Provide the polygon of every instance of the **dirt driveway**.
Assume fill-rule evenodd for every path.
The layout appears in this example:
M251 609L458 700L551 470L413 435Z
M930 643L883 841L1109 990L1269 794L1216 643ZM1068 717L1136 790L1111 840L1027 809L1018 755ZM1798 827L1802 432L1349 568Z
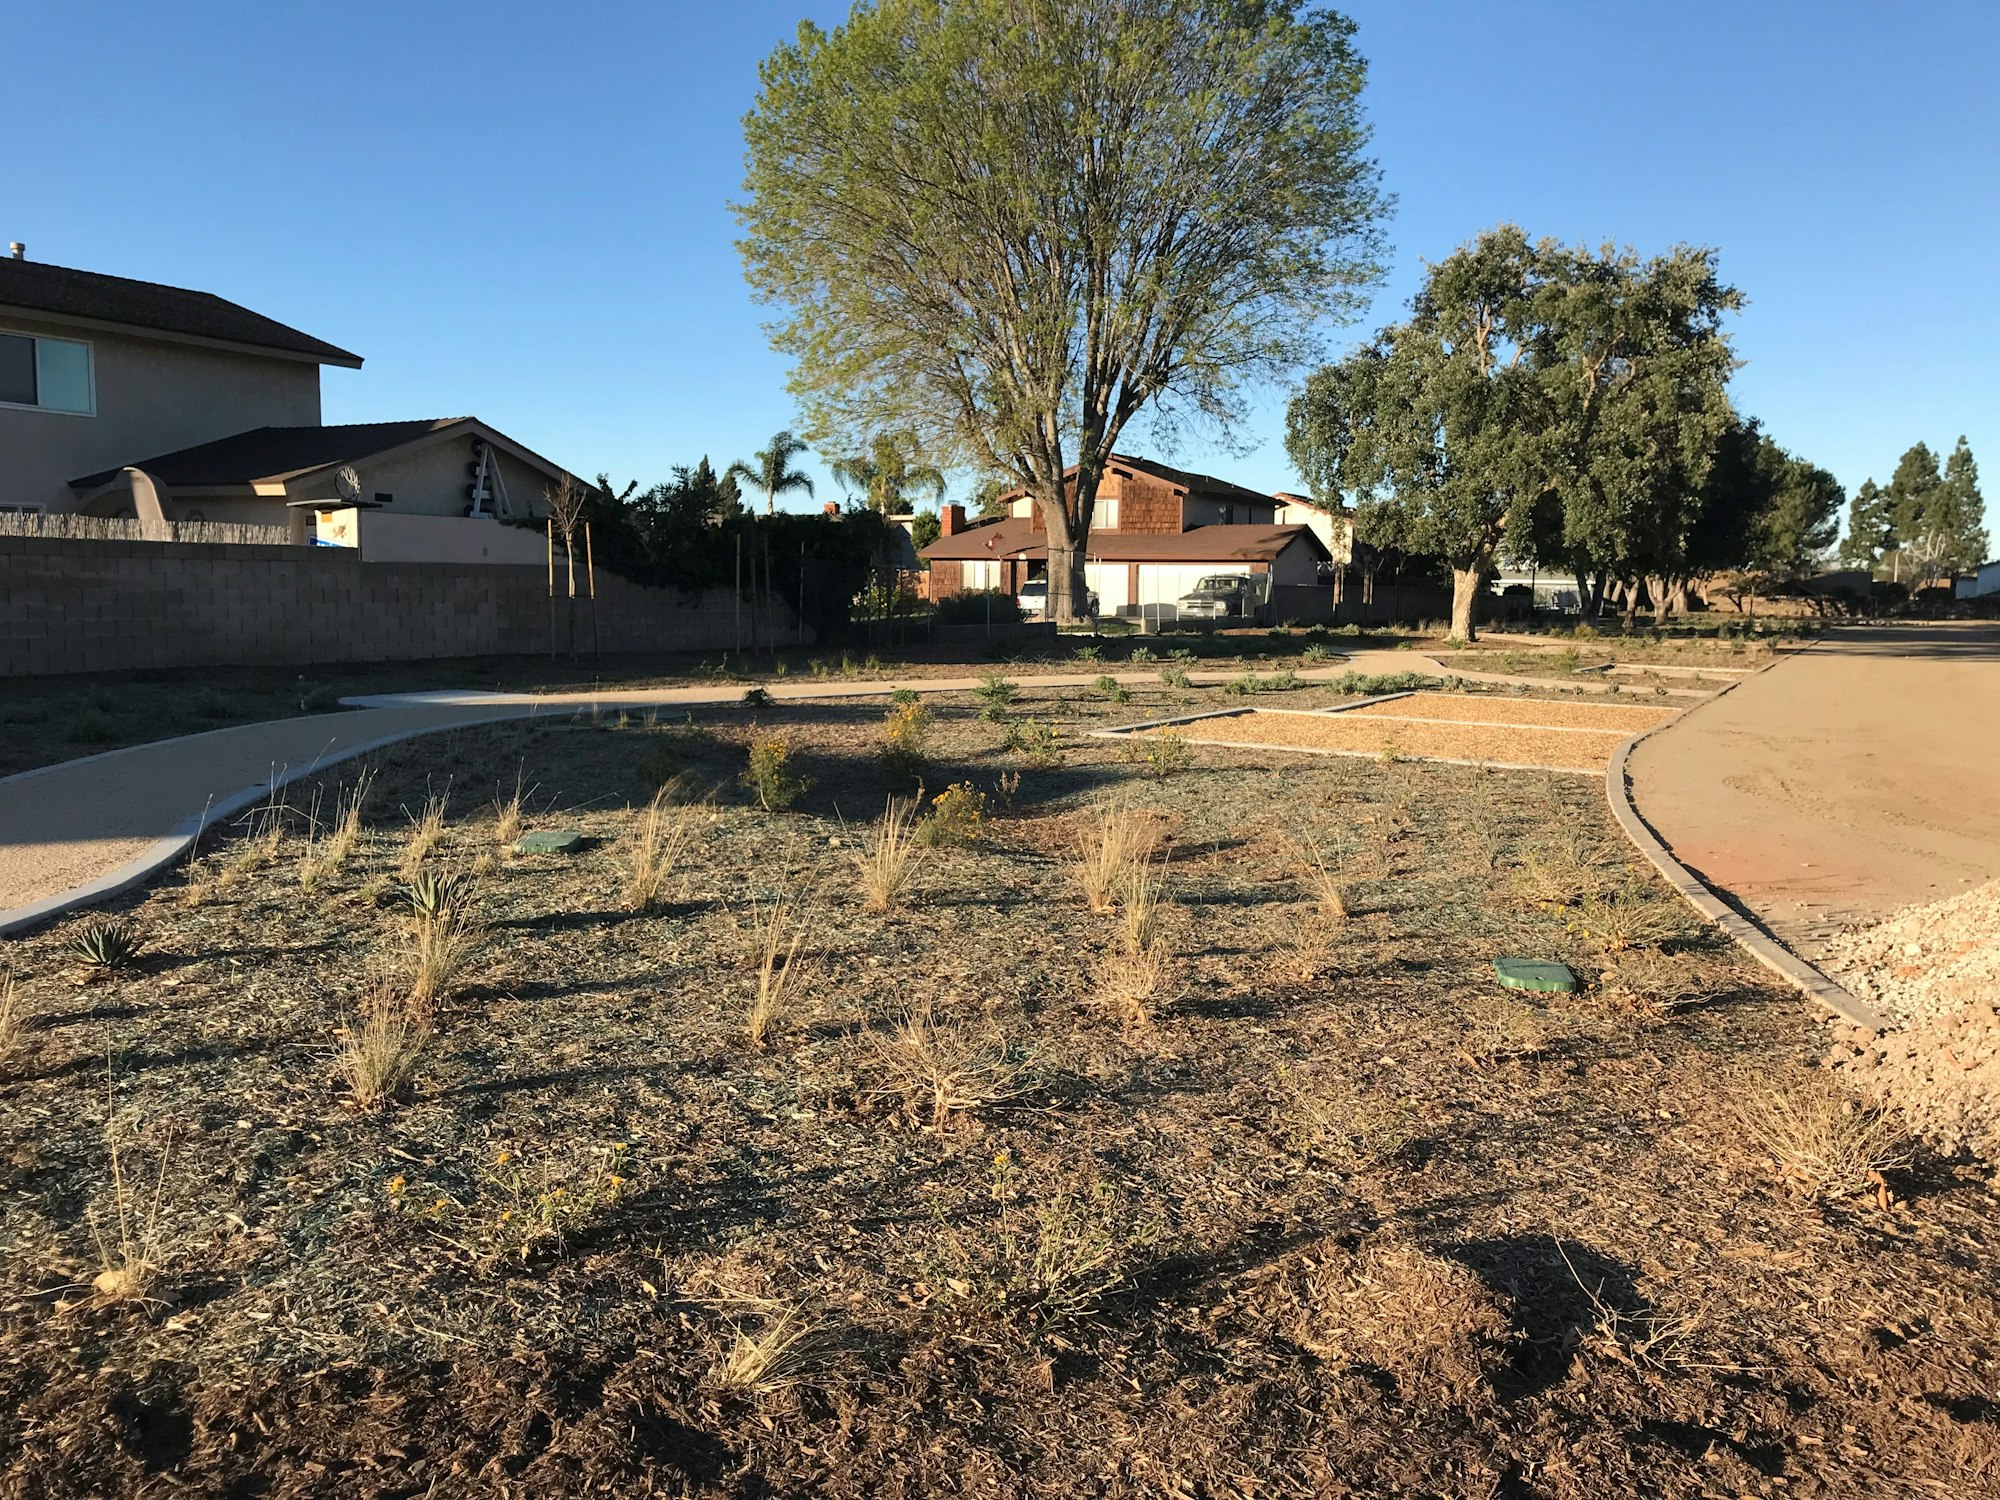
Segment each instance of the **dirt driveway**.
M1746 907L1809 959L1823 937L1848 924L1949 895L2000 875L2000 627L1981 625L1850 628L1775 666L1641 744L1631 761L1637 808L1684 863Z

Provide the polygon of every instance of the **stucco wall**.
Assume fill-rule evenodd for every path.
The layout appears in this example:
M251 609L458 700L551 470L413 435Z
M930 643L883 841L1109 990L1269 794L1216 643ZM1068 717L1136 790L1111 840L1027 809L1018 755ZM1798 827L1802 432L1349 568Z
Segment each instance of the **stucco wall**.
M319 367L313 363L214 350L96 330L81 330L0 313L0 331L79 340L92 345L97 414L90 416L0 407L0 504L41 504L53 512L77 508L68 480L266 425L316 425L321 419Z
M550 607L544 568L524 566L369 563L346 549L130 542L82 542L0 536L0 677L161 667L414 659L530 653L568 647L566 597ZM599 573L595 641L603 651L714 650L736 645L738 620L734 596L724 589L697 595L646 588ZM798 622L783 607L758 639L798 640ZM579 650L592 646L591 603L582 599L576 611ZM741 615L746 639L753 624L747 603Z

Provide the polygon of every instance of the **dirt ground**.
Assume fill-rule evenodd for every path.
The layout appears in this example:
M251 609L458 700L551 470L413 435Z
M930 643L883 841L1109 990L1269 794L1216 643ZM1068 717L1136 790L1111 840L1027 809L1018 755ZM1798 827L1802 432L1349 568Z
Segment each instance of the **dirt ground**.
M965 841L923 848L903 906L865 910L850 863L886 796L912 790L912 766L885 764L879 703L465 729L384 756L363 843L304 889L297 813L274 849L240 837L114 910L145 942L135 966L79 983L80 915L10 946L21 1030L0 1071L0 1495L887 1496L1457 1497L1972 1496L2000 1488L2000 1331L1991 1173L1971 1158L1895 1152L1806 1175L1752 1118L1775 1094L1825 1102L1821 1031L1794 999L1692 917L1620 840L1597 786L1581 778L1221 750L1153 760L1080 731L1191 704L1166 685L1121 703L1081 691L938 703L921 767L927 800L961 785ZM363 1112L334 1065L363 997L404 970L413 923L395 874L414 814L448 786L450 820L424 868L460 872L479 947L467 977L437 1000L410 1086ZM1157 838L1167 898L1144 949L1158 982L1135 1013L1130 911L1092 912L1072 860L1107 798ZM689 841L656 909L635 912L622 887L635 808L668 780L693 797ZM798 984L758 1047L746 1032L764 922L801 932ZM504 857L485 801L520 778L534 827L582 830L574 856ZM804 788L789 812L759 807L740 779L752 741L782 731ZM1506 954L1566 961L1590 982L1575 996L1500 991L1490 963ZM131 1242L153 1266L144 1301L93 1294L93 1278ZM909 1070L913 1024L957 1080L942 1105ZM1303 838L1338 877L1345 917L1319 901ZM1316 688L1273 696L1301 708L1335 701Z
M1878 921L1906 906L1938 900L2000 875L2000 781L1994 752L2000 744L2000 626L1928 626L1831 628L1820 643L1751 679L1640 745L1630 764L1636 806L1682 861L1737 900L1810 959L1829 937L1857 923Z

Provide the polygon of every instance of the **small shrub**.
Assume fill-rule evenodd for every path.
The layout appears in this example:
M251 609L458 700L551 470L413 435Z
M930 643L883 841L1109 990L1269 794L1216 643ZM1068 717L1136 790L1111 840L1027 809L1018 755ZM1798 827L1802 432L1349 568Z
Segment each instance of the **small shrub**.
M1071 653L1074 660L1081 662L1092 663L1100 661L1102 657L1102 648L1095 644L1081 644L1074 647Z
M142 942L134 929L122 921L98 919L87 923L73 940L72 945L87 970L104 973L126 970L136 965L142 949Z
M345 1030L337 1060L339 1071L349 1088L356 1108L367 1112L396 1097L414 1073L423 1056L430 1030L396 994L386 989L375 992L363 1004Z
M1316 665L1330 659L1332 653L1324 646L1315 642L1305 647L1301 654L1301 659L1308 664Z
M118 725L107 713L92 710L77 715L70 723L66 737L70 743L82 745L106 745L115 743L122 737Z
M912 781L920 778L927 763L930 736L934 721L930 710L920 702L892 705L884 724L881 757L884 770L893 778Z
M1059 731L1052 725L1030 718L1009 722L1004 742L1005 748L1021 755L1032 767L1047 768L1061 764L1062 751L1059 742Z
M964 592L938 600L933 613L933 622L938 625L958 626L994 624L1021 624L1025 618L1017 597L1005 590Z
M744 691L740 701L741 706L747 708L768 708L775 702L768 690L760 685L754 685Z
M1093 684L1094 690L1101 696L1114 703L1124 703L1130 701L1131 693L1111 675L1106 674L1098 677Z
M911 1120L942 1132L955 1115L968 1114L1019 1094L1021 1070L1004 1036L996 1030L981 1036L959 1022L937 1022L927 1010L912 1012L886 1036L871 1032L867 1038L882 1076L874 1096L896 1100Z
M915 837L917 842L926 847L963 847L976 843L985 833L986 795L968 783L962 782L954 784L932 799L930 811L916 824Z
M1191 751L1187 740L1176 730L1131 735L1125 742L1124 754L1127 761L1138 766L1152 779L1163 780L1186 769L1191 763Z
M863 853L854 857L866 908L876 911L890 911L900 904L910 881L914 845L915 802L890 798Z
M903 707L923 703L922 695L912 688L896 688L890 695L890 703L892 707Z
M532 1175L521 1153L510 1148L501 1148L488 1175L488 1199L506 1205L485 1224L485 1236L508 1244L521 1262L559 1255L574 1236L624 1197L629 1186L627 1148L621 1143L611 1147L594 1147L584 1161L554 1162L542 1157Z
M982 674L979 686L971 692L981 703L980 717L989 721L997 720L1018 695L1018 686L996 670L989 670Z
M1223 692L1235 696L1246 696L1259 691L1260 681L1254 673L1247 673L1241 677L1231 680L1223 685Z
M1162 669L1159 675L1163 683L1170 688L1185 690L1191 688L1191 680L1184 668L1177 666L1170 666Z
M1157 659L1157 653L1147 646L1141 645L1132 648L1129 654L1129 661L1139 664L1149 663Z
M792 806L808 790L808 783L790 769L792 752L789 739L782 735L767 735L753 739L749 752L748 766L740 778L766 812L782 811Z
M1760 1079L1745 1081L1736 1106L1739 1120L1770 1155L1780 1175L1792 1185L1816 1197L1847 1197L1872 1186L1882 1192L1882 1173L1906 1165L1910 1158L1907 1138L1888 1115L1859 1106L1830 1083L1814 1075L1803 1075L1773 1085Z

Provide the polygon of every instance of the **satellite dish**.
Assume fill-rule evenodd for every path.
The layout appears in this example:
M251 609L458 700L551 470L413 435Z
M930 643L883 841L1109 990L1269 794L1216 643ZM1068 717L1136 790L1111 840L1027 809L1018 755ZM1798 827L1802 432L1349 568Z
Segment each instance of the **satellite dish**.
M344 465L336 471L335 480L336 486L342 498L351 503L359 500L361 492L360 477L352 466Z

